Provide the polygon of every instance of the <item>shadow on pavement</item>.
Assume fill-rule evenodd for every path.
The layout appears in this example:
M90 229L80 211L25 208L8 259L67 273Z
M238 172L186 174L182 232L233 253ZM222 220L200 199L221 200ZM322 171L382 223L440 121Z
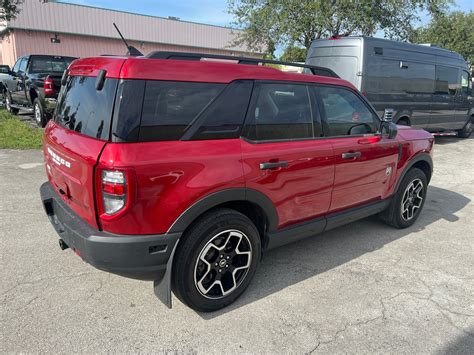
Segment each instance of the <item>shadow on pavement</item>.
M466 355L474 353L474 328L469 329L471 330L467 330L465 334L446 344L445 347L435 352L437 354L466 354Z
M272 250L265 254L254 278L246 292L233 304L221 310L211 313L198 313L203 319L211 319L266 297L281 290L358 258L362 255L380 249L385 245L398 239L406 237L415 232L422 230L427 226L439 220L444 219L450 222L456 222L459 218L454 214L469 203L470 199L458 193L430 185L428 192L427 199L422 213L414 225L406 229L395 229L386 225L375 216L335 229L314 237L310 238Z
M435 136L435 145L443 145L456 143L469 139L474 139L474 135L470 135L472 136L469 138L459 138L455 135L446 135L444 136Z

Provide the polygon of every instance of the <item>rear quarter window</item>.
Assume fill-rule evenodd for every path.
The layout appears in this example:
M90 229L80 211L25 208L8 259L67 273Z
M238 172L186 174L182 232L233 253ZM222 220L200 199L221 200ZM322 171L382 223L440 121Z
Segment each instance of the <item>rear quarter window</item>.
M66 128L91 137L104 140L108 140L109 136L112 111L115 94L117 86L117 79L106 79L102 90L96 90L95 85L96 81L96 77L72 76L61 90L55 114L55 121L60 125Z

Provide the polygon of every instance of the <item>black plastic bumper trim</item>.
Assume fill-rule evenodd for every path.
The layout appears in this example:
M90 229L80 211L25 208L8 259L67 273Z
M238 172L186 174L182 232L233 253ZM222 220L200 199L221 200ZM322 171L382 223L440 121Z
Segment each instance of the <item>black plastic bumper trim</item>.
M85 261L101 270L127 277L144 280L159 281L163 278L172 252L182 233L173 233L154 235L118 235L100 231L92 227L77 215L56 193L48 181L41 186L40 191L45 211L53 226L61 239Z

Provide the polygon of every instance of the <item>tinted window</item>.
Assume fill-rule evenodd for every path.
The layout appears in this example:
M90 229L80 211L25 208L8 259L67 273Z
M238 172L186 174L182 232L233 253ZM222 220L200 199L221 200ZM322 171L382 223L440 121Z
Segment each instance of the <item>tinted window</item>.
M375 119L373 113L359 97L354 93L347 89L331 87L320 87L318 90L322 101L326 119L326 127L325 136L332 136L354 135L372 133L376 131Z
M253 82L249 81L237 81L228 85L224 91L210 106L202 115L202 116L196 124L200 126L197 130L192 139L223 139L238 138L241 133L241 129L244 121L248 106L252 89Z
M306 85L275 83L256 83L251 106L248 113L249 128L248 137L257 140L287 140L313 137L313 121L311 111L309 90Z
M73 58L53 57L32 57L30 65L30 72L63 72L73 60Z
M469 73L466 71L462 71L461 74L461 87L464 93L469 93L469 90L472 86L472 82Z
M370 64L369 69L365 78L366 82L367 91L371 93L383 94L384 93L404 93L408 92L417 93L433 93L435 84L435 66L431 64L412 62L382 58L372 58Z
M23 58L21 58L17 60L12 70L13 72L17 73L21 62Z
M453 68L441 66L436 66L436 93L443 93L448 94L455 95L457 89L461 88L460 87L459 71L457 68Z
M161 81L147 81L145 90L139 139L141 141L152 141L175 140L180 139L188 126L196 119L199 114L219 93L225 85L221 84Z
M96 77L87 77L73 76L68 79L66 86L62 88L55 116L55 121L64 127L86 135L92 137L105 140L109 138L110 123L112 112L113 103L117 86L117 79L106 79L102 90L98 91L95 87Z
M28 64L28 59L26 58L22 58L19 66L18 71L21 72L25 73L26 72L27 62Z
M142 80L122 80L119 84L117 91L114 113L112 133L112 141L117 142L136 142L139 136L141 116L144 92L146 81Z

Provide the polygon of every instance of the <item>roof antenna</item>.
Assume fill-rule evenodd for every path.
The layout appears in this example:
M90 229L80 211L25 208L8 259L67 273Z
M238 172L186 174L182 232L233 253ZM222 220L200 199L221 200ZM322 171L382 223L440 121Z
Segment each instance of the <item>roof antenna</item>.
M128 50L127 55L132 56L143 56L143 53L142 53L137 49L133 46L129 45L121 33L119 29L115 23L112 23L119 34L122 40L126 46Z

